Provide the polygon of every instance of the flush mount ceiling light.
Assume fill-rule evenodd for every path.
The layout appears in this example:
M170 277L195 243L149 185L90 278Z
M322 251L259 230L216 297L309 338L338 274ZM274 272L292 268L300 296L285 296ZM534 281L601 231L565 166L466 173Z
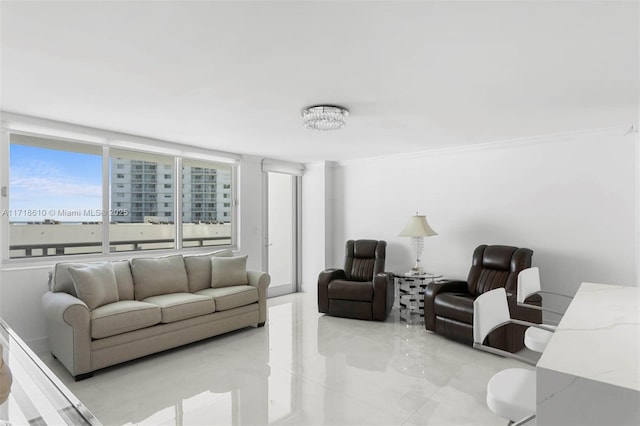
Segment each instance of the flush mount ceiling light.
M346 123L346 118L349 114L349 111L345 108L332 105L317 105L306 108L302 111L303 121L306 128L318 130L331 130L343 128Z

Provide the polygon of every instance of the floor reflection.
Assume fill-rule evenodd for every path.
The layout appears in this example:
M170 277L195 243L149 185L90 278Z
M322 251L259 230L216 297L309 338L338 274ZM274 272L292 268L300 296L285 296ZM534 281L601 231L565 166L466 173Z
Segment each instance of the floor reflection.
M68 386L105 425L278 425L359 424L365 425L460 424L503 424L486 407L484 397L486 382L495 372L508 366L502 359L447 340L428 332L420 325L411 325L400 321L395 310L386 322L363 321L325 316L318 313L314 295L297 293L268 300L269 314L267 325L262 328L249 328L99 371L92 378L76 383L58 362L50 357L44 359Z

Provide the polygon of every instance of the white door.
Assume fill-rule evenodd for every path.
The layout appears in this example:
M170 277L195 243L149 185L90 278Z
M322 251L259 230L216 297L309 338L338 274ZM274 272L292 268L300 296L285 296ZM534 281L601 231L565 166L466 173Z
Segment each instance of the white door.
M297 291L298 223L298 177L293 175L281 173L269 172L267 176L267 227L267 234L265 240L265 252L267 268L271 278L271 282L268 292L269 297L291 293Z

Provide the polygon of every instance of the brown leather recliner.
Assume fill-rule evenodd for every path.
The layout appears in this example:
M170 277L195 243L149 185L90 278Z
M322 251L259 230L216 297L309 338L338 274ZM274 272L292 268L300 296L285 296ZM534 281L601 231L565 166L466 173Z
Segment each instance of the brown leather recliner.
M359 319L385 321L393 305L394 291L393 274L384 272L386 249L386 242L374 240L349 240L346 244L344 269L328 269L320 273L318 280L318 312L335 316Z
M474 251L470 270L467 281L434 282L428 285L424 293L425 328L452 339L473 346L473 303L476 297L487 291L503 286L508 294L509 307L512 318L541 324L541 312L517 306L516 300L517 276L520 271L531 266L533 251L529 249L498 245L480 245ZM511 352L517 352L524 347L524 334L526 327L509 323L489 335L487 345ZM529 304L540 304L540 296L533 296L525 302Z

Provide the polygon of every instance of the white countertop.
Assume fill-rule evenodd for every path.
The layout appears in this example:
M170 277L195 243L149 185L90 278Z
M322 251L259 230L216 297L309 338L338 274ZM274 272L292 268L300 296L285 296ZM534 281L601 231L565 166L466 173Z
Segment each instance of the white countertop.
M538 367L617 386L640 391L640 289L636 287L587 283L583 283L580 287L538 363Z

